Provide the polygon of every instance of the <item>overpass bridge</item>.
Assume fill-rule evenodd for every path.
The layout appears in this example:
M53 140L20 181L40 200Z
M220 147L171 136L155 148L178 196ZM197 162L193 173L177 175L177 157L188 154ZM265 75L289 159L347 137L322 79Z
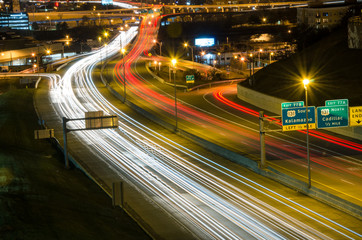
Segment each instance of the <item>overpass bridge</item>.
M78 22L86 17L88 19L92 21L111 21L111 19L120 19L130 17L140 17L141 14L148 13L159 12L163 14L190 13L225 13L232 12L234 13L246 11L264 9L293 8L300 7L304 7L308 5L308 1L300 1L296 2L280 2L258 3L237 4L219 5L155 5L136 8L128 8L104 10L99 10L63 12L53 12L29 13L29 22L31 23L35 22L42 23L51 21L60 22L74 21Z
M309 5L307 1L300 1L296 2L280 2L258 3L237 4L217 5L166 5L162 6L162 14L189 13L212 13L219 12L223 13L228 12L240 12L250 10L268 9L287 8L305 7Z

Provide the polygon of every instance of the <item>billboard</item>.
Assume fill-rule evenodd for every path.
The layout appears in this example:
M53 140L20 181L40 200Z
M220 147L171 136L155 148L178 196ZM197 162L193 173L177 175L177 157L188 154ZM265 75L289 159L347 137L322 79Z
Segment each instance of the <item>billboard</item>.
M113 5L113 0L101 0L101 4L104 5Z
M196 38L195 41L195 46L204 47L209 47L214 45L215 43L215 38Z

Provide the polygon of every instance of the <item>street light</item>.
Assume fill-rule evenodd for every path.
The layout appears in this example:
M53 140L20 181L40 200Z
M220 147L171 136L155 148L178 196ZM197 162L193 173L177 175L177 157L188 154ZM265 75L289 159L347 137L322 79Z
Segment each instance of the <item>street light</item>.
M304 79L303 82L305 91L306 109L306 130L307 134L306 134L307 152L307 156L308 174L308 188L311 188L311 179L310 164L310 160L309 143L309 131L308 106L308 85L310 82L310 80L308 79Z
M155 59L154 63L154 67L155 73L157 69L157 65L158 63Z
M249 54L251 60L249 61L250 63L250 76L254 75L254 60L253 55L251 52L250 55Z
M49 28L51 25L51 20L49 16L46 16L46 19L49 20Z
M190 47L191 51L192 59L193 64L194 62L194 57L193 50L193 46L189 46L187 42L185 42L184 45L185 49L186 48Z
M100 51L101 65L101 69L103 65L102 51L100 50L99 50ZM102 39L101 37L98 37L98 41L99 41L101 47Z
M202 58L205 54L205 51L202 51L201 53L201 63L203 63L203 58Z
M177 103L176 86L176 79L175 81L176 75L176 65L177 61L176 59L172 59L171 61L173 66L174 78L174 90L175 106L175 130L176 132L178 128L178 124L177 109Z
M258 54L258 62L259 60L258 66L261 67L260 56L261 52L263 52L263 49L259 49Z
M269 64L271 64L271 58L273 54L274 56L274 52L270 52L269 59Z
M243 64L245 60L245 58L243 57L240 58L241 62L241 72L243 69Z
M123 79L124 87L124 103L126 100L126 82L125 67L125 52L126 52L125 48L122 48L121 50L122 54L123 68L123 75L124 81Z
M159 46L159 51L160 53L159 54L161 57L162 53L162 42L159 42L155 39L153 39L153 43L156 44L160 45Z

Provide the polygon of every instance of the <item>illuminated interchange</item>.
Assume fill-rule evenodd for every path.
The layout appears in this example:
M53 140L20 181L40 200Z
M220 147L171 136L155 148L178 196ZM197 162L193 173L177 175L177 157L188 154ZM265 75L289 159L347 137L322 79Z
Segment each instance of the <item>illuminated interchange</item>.
M51 81L49 92L50 101L59 118L65 117L71 119L83 118L85 112L102 111L107 115L118 115L118 129L79 131L72 133L73 137L87 146L92 153L141 190L174 219L199 239L355 239L362 238L362 230L347 226L319 212L312 206L305 205L279 192L237 167L228 167L228 163L213 159L212 144L224 147L226 153L217 153L225 158L231 152L246 155L241 158L249 158L250 162L241 164L265 176L271 168L294 179L301 187L300 191L308 195L313 187L318 187L346 195L358 206L361 202L361 195L355 188L333 189L341 177L353 185L359 186L362 175L362 170L354 171L362 168L361 156L362 146L358 141L347 140L315 129L329 128L329 124L344 126L349 103L343 99L325 101L325 106L315 107L308 104L313 79L301 78L300 86L304 91L304 101L285 102L281 104L281 116L270 116L232 99L238 94L236 85L232 81L187 92L178 81L181 72L190 69L207 73L213 71L221 61L222 55L216 53L212 62L203 50L196 56L194 46L185 42L182 47L190 54L191 62L174 56L169 58L162 55L165 43L156 41L161 23L160 9L154 9L149 13L143 14L139 26L123 26L113 39L107 33L97 38L102 47L76 59L66 67L62 74L39 73L39 65L34 62L32 76L38 76ZM119 101L128 106L136 105L170 130L166 136L116 106ZM261 49L245 56L232 57L249 76L251 81L255 68L262 68ZM202 143L210 152L204 155L176 141L177 137L188 134L212 143ZM99 90L99 79L95 79L96 72L104 85L116 93L118 100L110 99ZM85 128L84 120L67 123L70 129ZM188 85L195 82L195 76L189 73L185 80ZM273 63L274 52L269 52L267 64ZM329 116L336 111L341 111L341 115ZM64 44L69 47L69 35ZM47 50L46 54L50 55L52 50ZM296 134L288 134L291 130Z

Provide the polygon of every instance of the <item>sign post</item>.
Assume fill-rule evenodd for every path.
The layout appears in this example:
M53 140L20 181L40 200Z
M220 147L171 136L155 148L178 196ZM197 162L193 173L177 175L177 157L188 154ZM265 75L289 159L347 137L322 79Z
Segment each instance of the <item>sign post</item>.
M62 118L63 131L64 151L64 156L65 166L68 170L69 166L69 163L67 145L67 133L71 131L90 130L102 129L113 128L117 128L118 126L118 117L115 115L105 116L103 115L103 111L95 111L93 112L86 112L85 114L86 118L69 119L65 117ZM85 128L75 129L68 129L67 126L67 122L72 121L78 121L81 120L85 120Z

